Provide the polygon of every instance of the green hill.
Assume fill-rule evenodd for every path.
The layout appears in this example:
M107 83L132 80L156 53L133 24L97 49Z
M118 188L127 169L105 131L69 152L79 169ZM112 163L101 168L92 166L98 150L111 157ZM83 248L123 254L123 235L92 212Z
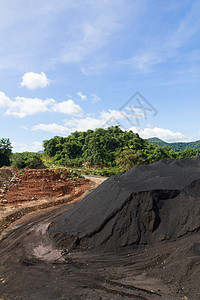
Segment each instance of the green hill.
M169 146L169 143L165 142L162 140L156 137L151 138L147 139L148 142L154 144L164 147L165 146Z
M84 132L77 132L71 133L67 138L56 136L49 140L44 141L44 156L51 157L54 163L59 165L72 167L99 168L119 168L126 171L135 165L144 164L148 164L162 159L175 158L194 157L200 154L200 151L192 149L187 149L183 151L176 152L171 148L171 144L166 143L158 139L151 139L151 144L148 140L140 138L138 134L134 134L132 131L123 131L117 126L112 126L106 129L99 128L94 131L92 130L88 130Z
M193 142L181 142L169 143L165 142L162 140L158 138L154 137L155 138L151 138L147 139L149 143L155 144L163 147L165 146L170 147L176 152L180 152L178 151L189 149L200 150L200 140Z

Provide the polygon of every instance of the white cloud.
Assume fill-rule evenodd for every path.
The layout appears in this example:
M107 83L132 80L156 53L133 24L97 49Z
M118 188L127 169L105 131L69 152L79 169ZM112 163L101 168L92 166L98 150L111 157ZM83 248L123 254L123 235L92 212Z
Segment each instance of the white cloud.
M40 88L45 88L50 84L50 80L49 80L44 72L39 73L29 72L27 73L25 73L22 78L21 86L24 87L24 85L27 89L34 90Z
M67 120L64 121L64 125L59 125L54 123L50 124L39 124L32 127L32 130L41 130L51 132L53 133L68 134L77 130L78 131L85 131L89 129L94 130L97 128L103 127L107 127L112 125L112 122L106 123L107 121L111 119L115 121L116 120L111 117L120 119L119 118L123 119L124 117L119 111L111 110L108 112L104 112L100 114L99 118L95 118L88 116L84 118L74 118Z
M19 152L27 152L25 151L33 152L37 152L42 150L43 148L42 143L37 141L35 141L30 144L14 142L11 143L13 148L12 150L14 153Z
M21 128L25 130L29 130L30 129L26 126L21 126Z
M92 62L90 62L81 67L81 71L84 75L89 76L89 75L98 74L104 69L110 65L108 61L107 62L101 61L100 63L97 59L97 61L93 61L91 65L90 63Z
M136 126L132 126L131 128L126 129L128 123L130 127L130 114L123 111L115 110L110 110L106 112L104 111L100 113L99 117L95 117L87 116L84 118L76 118L68 119L64 120L63 124L59 125L55 123L49 124L39 124L32 127L32 130L40 130L54 133L58 133L63 135L67 135L72 132L77 131L86 131L89 129L94 130L97 128L106 128L113 125L118 125L124 130L131 130L134 132L139 134L142 138L147 139L153 137L157 137L167 142L188 142L193 140L193 138L185 136L184 134L178 131L174 131L167 129L157 127L151 128L151 125L147 123L146 128L142 129ZM144 118L139 112L135 112L137 118ZM131 118L133 115L131 112ZM134 119L132 123L134 125Z
M193 138L192 137L188 137L183 134L180 132L175 132L168 129L159 128L159 127L141 129L136 127L132 127L128 129L131 130L135 133L138 133L142 138L146 139L150 138L155 137L162 139L163 141L170 142L189 142L193 140Z
M99 101L102 99L100 97L95 94L91 93L93 94L90 94L92 98L92 102L94 103Z
M32 130L40 130L59 134L66 135L70 134L71 132L78 131L86 131L90 129L94 130L97 128L105 128L112 125L116 125L116 123L112 124L106 124L106 122L110 116L115 115L115 111L110 113L103 113L100 118L96 118L88 117L80 119L81 118L74 118L70 120L65 120L63 125L59 125L54 123L50 124L39 124L32 127ZM180 132L175 132L171 130L167 129L159 128L158 127L141 129L137 127L130 127L127 131L131 130L135 133L138 133L140 137L146 139L154 137L160 138L164 141L169 142L189 142L195 140L191 137L188 137Z
M30 151L37 152L42 150L43 148L43 143L36 141L34 142L30 145Z
M69 127L72 131L84 131L90 129L94 130L97 128L103 127L105 128L109 126L115 125L119 125L123 122L128 123L127 118L129 118L129 116L126 112L117 110L111 110L111 109L107 112L101 112L99 117L97 118L89 117L89 116L80 119L74 118L70 120L65 120L64 124ZM130 115L133 116L133 114Z
M54 105L55 101L56 100L50 99L43 100L36 98L34 98L16 97L15 100L12 100L8 97L2 92L0 92L0 106L5 108L7 109L5 113L8 115L11 115L22 118L26 116L36 114L34 113L44 112L48 111L48 107Z
M35 131L40 130L48 132L63 134L67 134L71 132L70 131L67 127L53 123L49 124L39 124L32 127L32 131L33 130Z
M67 120L65 121L65 125L70 127L72 132L77 130L78 131L85 131L89 129L94 130L97 128L101 127L105 125L105 120L103 119L94 118L90 117L85 117L87 118L77 119Z
M7 110L6 113L7 115L11 115L16 117L23 118L27 116L43 112L46 112L50 110L50 107L54 106L56 101L53 99L48 99L44 100L36 98L30 98L20 97L16 97L14 101L10 100L10 101L7 106Z
M86 100L87 96L83 94L83 93L79 91L78 93L77 91L77 95L83 100Z
M144 113L140 108L132 107L126 107L127 112L124 110L111 110L111 109L107 112L102 112L100 116L100 118L104 119L104 121L108 123L108 126L111 126L113 122L119 125L121 124L125 128L131 124L133 124L137 123L139 119L143 119L145 118L145 114Z
M76 104L75 104L73 100L69 99L69 100L54 104L54 106L52 108L53 111L56 112L63 113L68 115L81 116L82 114L82 110L80 106Z
M94 130L97 128L106 128L113 125L118 125L124 130L131 130L135 133L138 133L142 138L147 139L153 137L157 137L167 142L188 142L193 140L193 138L185 136L184 134L178 131L174 131L167 129L157 127L151 128L151 124L147 124L147 128L141 129L136 126L130 127L132 128L125 129L129 123L129 119L127 121L127 117L129 118L129 114L116 110L110 110L107 112L103 112L97 117L86 116L85 118L75 118L64 120L63 125L59 125L55 123L49 124L39 124L32 127L32 130L39 130L66 135L72 132L77 131L86 131L89 129Z
M114 118L112 119L120 120L125 119L123 118L127 117L127 113L123 111L117 110L112 110L110 108L108 112L103 111L105 112L101 112L100 118L101 118L105 121L109 121L107 120Z
M12 104L10 103L13 102L9 99L10 98L6 96L4 92L0 92L0 107L7 107Z
M19 118L23 118L27 116L33 115L38 113L45 112L49 111L49 107L50 107L55 104L56 101L53 99L48 99L44 100L36 98L30 98L20 97L16 97L15 100L11 100L5 105L3 106L7 108L6 113L6 115L9 115L14 116Z
M66 101L58 102L52 98L43 100L38 98L17 97L13 100L12 100L4 94L6 93L0 92L0 107L4 107L6 110L5 114L10 115L21 118L31 115L43 112L53 112L62 113L68 115L77 116L81 116L82 114L82 110L80 106L74 103L74 101L70 99Z
M94 103L99 101L102 99L100 97L93 93L90 94L91 100L91 102ZM80 91L75 94L81 98L81 100L86 100L87 98L87 96L85 95Z

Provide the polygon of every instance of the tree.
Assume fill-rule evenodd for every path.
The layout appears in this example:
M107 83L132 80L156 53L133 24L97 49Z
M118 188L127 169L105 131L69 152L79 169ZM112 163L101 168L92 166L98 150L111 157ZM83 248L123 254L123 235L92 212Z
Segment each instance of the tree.
M0 139L0 167L5 166L3 165L8 166L10 165L10 160L12 153L12 148L11 143L9 139L10 138L4 138Z
M37 168L41 166L42 164L42 162L40 158L41 156L41 154L32 152L24 152L20 153L14 153L11 158L12 162L12 165L18 168L18 169L25 168Z
M139 151L135 151L132 149L126 147L120 154L118 158L116 159L116 163L117 167L119 167L125 171L129 170L131 168L136 165L140 164L144 164L145 163L141 153Z

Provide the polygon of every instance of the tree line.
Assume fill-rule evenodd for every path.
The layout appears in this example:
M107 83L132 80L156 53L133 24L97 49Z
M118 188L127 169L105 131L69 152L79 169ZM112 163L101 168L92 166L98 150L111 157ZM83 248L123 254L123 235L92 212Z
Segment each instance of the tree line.
M32 152L14 153L12 153L12 146L9 138L1 138L0 141L0 167L5 166L9 166L11 165L16 167L20 169L23 168L36 168L42 165L41 159L41 154Z
M137 134L130 131L124 131L119 128L119 126L112 126L106 129L100 128L93 130L89 130L81 132L76 131L67 137L62 137L56 136L43 142L44 152L42 156L40 153L22 152L24 153L12 153L12 148L10 140L6 138L2 138L0 141L0 168L4 165L12 165L18 168L36 168L42 165L41 158L50 157L52 162L57 165L75 168L100 169L106 174L101 174L107 176L128 170L136 165L143 164L148 164L162 159L175 158L177 159L189 157L194 157L200 155L200 150L190 149L181 150L177 153L170 146L162 146L152 143L145 139L143 139Z
M148 164L163 159L174 158L178 159L188 157L194 157L200 155L200 150L188 149L176 153L171 147L165 146L164 147L150 143L147 140L143 139L137 134L130 131L123 131L117 126L112 126L106 129L100 128L93 130L89 130L82 132L77 131L71 134L67 137L62 137L56 136L49 140L44 141L43 145L44 147L44 153L48 156L52 157L55 163L61 165L73 167L79 167L83 166L88 167L101 167L99 168L107 167L109 168L118 167L126 171L135 165L142 164Z
M181 150L192 149L196 150L200 150L200 140L193 142L177 142L171 143L165 142L162 140L158 138L150 138L147 140L151 143L162 146L168 146L172 148L175 152L180 152Z

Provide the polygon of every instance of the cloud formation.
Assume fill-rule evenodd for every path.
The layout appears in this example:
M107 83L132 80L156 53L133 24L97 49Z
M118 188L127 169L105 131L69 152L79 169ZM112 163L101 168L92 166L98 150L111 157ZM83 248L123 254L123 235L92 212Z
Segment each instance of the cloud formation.
M55 112L62 113L67 115L80 116L82 115L82 110L80 106L76 104L75 104L73 100L69 99L69 100L56 103L52 106L51 110Z
M12 145L13 149L12 150L14 153L19 152L23 152L27 151L32 152L36 152L41 151L43 147L41 142L36 141L34 142L33 142L29 144L16 142L12 142Z
M77 95L82 99L80 100L86 100L87 98L87 96L83 94L83 93L79 91L78 93L77 91Z
M25 87L30 90L34 90L40 88L45 88L50 84L50 80L49 80L44 72L39 73L29 72L27 73L25 73L22 78L21 87Z
M100 97L93 93L91 94L90 94L92 98L92 102L94 103L99 101L102 99Z
M113 125L113 120L115 123L115 118L119 118L123 119L124 117L119 111L111 110L108 112L102 112L98 118L87 116L84 118L76 118L68 119L64 121L63 125L55 124L56 123L45 124L41 123L34 126L31 129L35 131L38 130L51 132L53 133L68 134L75 131L86 131L89 129L94 130L97 128L104 127L102 128L107 127ZM109 120L111 120L112 121L108 123L110 124L105 123Z
M86 131L89 129L94 130L101 127L104 128L114 125L121 125L121 127L124 125L123 129L125 129L125 124L129 124L130 116L126 112L117 110L111 110L111 109L106 112L104 111L100 113L99 117L95 117L87 116L83 118L77 118L73 117L72 119L68 119L64 121L63 125L59 125L54 123L52 124L39 124L32 127L32 130L39 130L46 131L54 133L59 133L64 134L76 131ZM137 117L143 117L138 115L137 113ZM133 116L133 113L130 115Z
M74 101L70 99L66 101L58 102L52 98L43 100L38 98L17 97L12 100L8 97L2 92L0 92L0 107L2 107L6 109L5 113L6 115L10 115L21 118L43 112L55 112L73 116L81 116L82 114L82 110L80 106L74 103Z
M142 138L146 139L150 138L155 137L159 138L166 142L189 142L193 140L192 137L188 137L183 134L180 132L175 132L171 130L157 127L151 128L147 128L141 129L136 127L132 127L128 129L131 130L135 133L138 133Z
M59 125L54 123L50 124L39 124L32 127L32 130L39 130L46 131L54 133L58 133L67 135L68 134L75 131L86 131L90 129L94 130L97 128L106 128L113 125L119 125L122 130L127 130L127 131L131 130L135 133L138 133L140 137L146 139L154 137L160 138L164 141L169 142L190 142L194 138L186 136L182 133L178 131L173 131L169 129L161 128L158 127L150 128L151 125L147 123L146 128L142 129L136 126L133 126L127 129L123 125L123 121L126 120L127 122L127 113L122 114L120 111L112 110L107 111L109 112L102 112L98 118L88 116L84 118L75 118L69 119L64 121L63 125Z
M49 124L39 124L32 127L32 130L35 131L40 130L53 133L60 134L69 134L70 132L70 131L67 127L53 123Z

